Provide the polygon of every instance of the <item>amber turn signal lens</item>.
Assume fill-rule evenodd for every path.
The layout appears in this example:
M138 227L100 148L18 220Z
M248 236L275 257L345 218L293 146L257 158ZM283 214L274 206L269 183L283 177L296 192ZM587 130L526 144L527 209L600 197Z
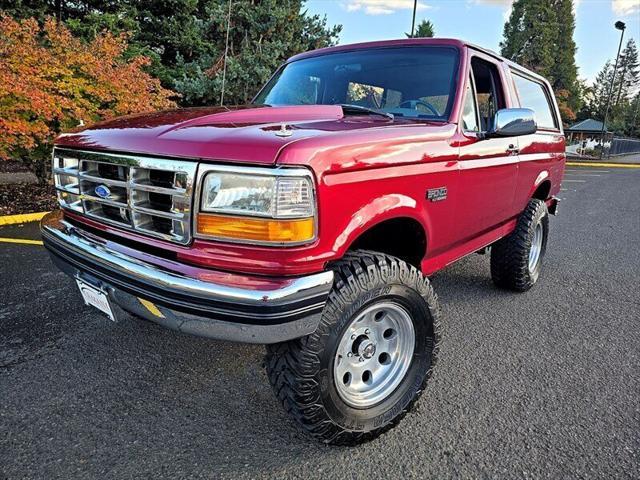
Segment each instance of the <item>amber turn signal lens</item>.
M300 243L311 240L315 237L314 226L314 218L288 220L265 218L252 218L199 213L197 220L197 233L222 239L243 240L257 242L284 243Z

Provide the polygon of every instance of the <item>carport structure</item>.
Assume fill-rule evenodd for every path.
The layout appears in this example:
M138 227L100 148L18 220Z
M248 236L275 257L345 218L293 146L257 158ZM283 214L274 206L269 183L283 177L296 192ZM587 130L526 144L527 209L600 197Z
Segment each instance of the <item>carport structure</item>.
M607 144L611 142L613 134L605 129L603 134L603 122L592 119L585 119L573 125L565 130L567 137L566 143L567 145L566 150L567 154L577 156L597 156L596 148L604 143L606 148Z

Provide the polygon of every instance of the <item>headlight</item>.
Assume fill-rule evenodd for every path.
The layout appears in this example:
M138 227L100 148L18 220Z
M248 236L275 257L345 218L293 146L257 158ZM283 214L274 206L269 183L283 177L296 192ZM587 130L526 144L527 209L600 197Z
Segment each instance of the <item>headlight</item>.
M297 244L309 242L315 238L315 200L312 179L308 172L298 169L289 171L280 169L275 173L269 171L254 173L256 169L252 169L251 174L234 171L210 171L205 174L202 185L199 211L196 230L199 235L217 239L270 244Z

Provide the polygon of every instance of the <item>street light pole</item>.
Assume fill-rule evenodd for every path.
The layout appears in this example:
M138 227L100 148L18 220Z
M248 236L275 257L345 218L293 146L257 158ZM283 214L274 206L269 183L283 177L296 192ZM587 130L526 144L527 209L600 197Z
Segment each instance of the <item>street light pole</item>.
M626 27L625 23L621 21L617 21L615 24L615 28L621 31L621 35L617 54L615 63L608 95L601 133L601 144L600 159L604 158L603 157L604 149L604 138L607 118L609 111L611 101L611 97L613 93L615 79L618 62L624 35L624 32Z
M412 20L411 35L412 39L414 37L415 23L416 14L417 4L417 0L414 0L413 15Z

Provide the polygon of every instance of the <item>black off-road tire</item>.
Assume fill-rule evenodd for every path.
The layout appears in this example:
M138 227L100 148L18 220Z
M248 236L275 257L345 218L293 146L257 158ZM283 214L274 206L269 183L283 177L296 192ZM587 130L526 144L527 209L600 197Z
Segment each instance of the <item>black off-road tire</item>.
M439 312L436 296L428 280L417 269L394 257L363 250L350 253L331 267L335 273L334 285L327 302L318 328L314 333L299 339L267 347L266 368L268 376L276 395L286 410L307 433L327 444L340 445L356 445L373 439L395 426L412 407L424 389L436 363L440 337ZM368 408L353 408L341 399L334 383L333 364L340 338L358 313L381 300L397 302L410 313L415 330L415 346L410 366L396 389L380 402Z
M549 217L546 204L538 199L531 199L518 220L516 228L512 233L492 245L491 250L491 274L494 284L499 287L519 292L524 292L530 289L537 281L540 274L544 256L546 250L549 227ZM542 242L539 259L533 269L529 269L529 257L535 230L539 223L542 227Z

